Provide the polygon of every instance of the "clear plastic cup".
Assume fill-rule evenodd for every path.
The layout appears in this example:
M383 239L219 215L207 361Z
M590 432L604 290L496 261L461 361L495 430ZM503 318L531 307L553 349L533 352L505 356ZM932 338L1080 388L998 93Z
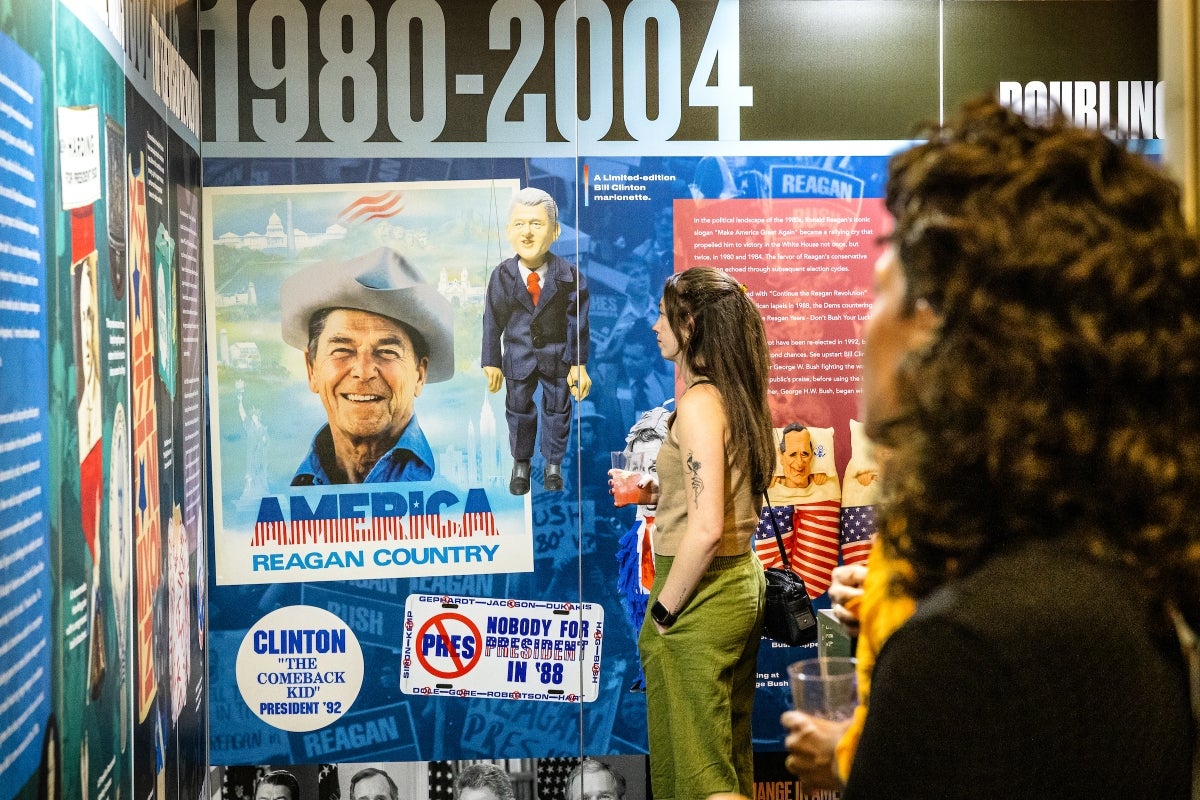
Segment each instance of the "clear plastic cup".
M644 453L628 453L624 451L610 451L612 467L609 473L613 491L614 505L618 507L649 502L649 492L640 485L646 475L644 468Z
M837 721L849 719L853 714L858 701L857 692L856 659L847 657L821 657L794 662L787 667L795 708L810 715Z

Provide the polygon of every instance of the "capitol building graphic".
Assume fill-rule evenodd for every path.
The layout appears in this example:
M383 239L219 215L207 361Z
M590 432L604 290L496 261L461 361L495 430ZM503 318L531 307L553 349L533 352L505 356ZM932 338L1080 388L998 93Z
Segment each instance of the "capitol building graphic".
M287 223L274 211L269 215L265 231L261 233L252 231L240 234L229 231L222 234L215 240L215 244L237 249L248 249L257 251L294 254L300 251L345 238L347 231L346 227L336 222L327 226L323 232L311 234L293 226L291 222L292 212L291 201L288 201L286 211Z

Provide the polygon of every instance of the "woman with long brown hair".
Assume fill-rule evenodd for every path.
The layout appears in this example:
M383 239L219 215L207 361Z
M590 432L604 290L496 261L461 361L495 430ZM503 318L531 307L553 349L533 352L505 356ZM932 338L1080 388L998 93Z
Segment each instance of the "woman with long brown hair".
M774 438L767 401L768 351L762 318L744 288L726 274L710 268L693 268L672 276L666 283L655 330L662 355L675 364L684 387L656 462L660 490L653 541L656 575L650 598L651 608L638 641L646 676L652 790L656 800L708 797L711 793L736 791L753 797L751 719L765 585L762 567L753 553L752 538L763 496L775 466Z

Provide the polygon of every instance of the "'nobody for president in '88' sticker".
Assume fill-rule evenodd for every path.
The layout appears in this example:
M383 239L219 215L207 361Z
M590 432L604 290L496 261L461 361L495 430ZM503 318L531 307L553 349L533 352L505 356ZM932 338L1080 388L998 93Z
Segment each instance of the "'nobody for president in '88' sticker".
M362 684L364 665L361 647L354 633L344 621L330 612L317 607L297 605L278 609L262 617L245 635L237 656L236 677L243 700L260 719L276 728L293 732L313 731L332 723L348 711L357 697Z

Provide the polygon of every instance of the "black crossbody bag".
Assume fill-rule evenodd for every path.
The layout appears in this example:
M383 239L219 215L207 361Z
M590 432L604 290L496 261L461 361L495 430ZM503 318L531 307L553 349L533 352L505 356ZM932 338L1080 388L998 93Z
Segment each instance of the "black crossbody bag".
M764 495L783 566L764 569L767 582L764 618L764 634L772 640L791 646L810 644L818 639L818 624L816 615L802 577L791 570L788 557L769 496Z

